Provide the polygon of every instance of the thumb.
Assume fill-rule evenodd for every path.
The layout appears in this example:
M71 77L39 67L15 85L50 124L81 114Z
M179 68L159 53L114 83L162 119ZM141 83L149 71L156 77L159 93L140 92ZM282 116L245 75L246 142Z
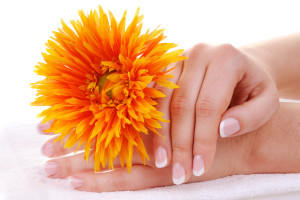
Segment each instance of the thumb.
M279 106L279 98L276 89L274 90L273 86L269 86L264 89L261 93L251 99L247 101L242 104L232 107L223 114L219 128L219 132L221 137L227 137L240 135L257 129L267 122L276 112Z

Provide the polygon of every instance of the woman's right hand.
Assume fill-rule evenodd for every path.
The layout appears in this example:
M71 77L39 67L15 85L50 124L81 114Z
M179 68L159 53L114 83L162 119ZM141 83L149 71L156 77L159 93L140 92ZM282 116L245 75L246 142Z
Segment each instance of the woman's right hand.
M178 179L174 182L181 183L188 180L191 174L200 175L209 168L213 161L218 133L222 136L235 136L255 130L268 121L278 108L278 95L283 98L300 100L300 32L245 46L238 49L230 45L222 45L214 46L203 44L198 44L184 53L189 59L176 63L177 68L171 72L175 77L173 81L181 87L174 91L158 88L168 96L159 100L159 109L166 114L167 119L171 119L171 124L164 123L158 132L168 140L165 140L158 136L154 137L154 147L156 151L157 167L162 167L171 164L176 165L174 173Z
M183 53L189 59L178 62L173 65L167 67L167 70L175 66L174 70L169 73L175 77L172 81L180 86L180 88L171 90L156 84L155 88L164 93L167 97L158 99L158 108L171 123L161 123L162 129L158 129L159 135L155 135L154 142L156 166L160 168L170 165L173 165L173 180L175 184L181 184L188 181L192 175L199 176L209 170L213 162L216 150L217 141L219 136L224 137L238 136L253 131L257 129L267 122L277 112L279 105L279 100L276 85L264 62L248 53L231 45L227 44L215 46L201 43L194 46Z

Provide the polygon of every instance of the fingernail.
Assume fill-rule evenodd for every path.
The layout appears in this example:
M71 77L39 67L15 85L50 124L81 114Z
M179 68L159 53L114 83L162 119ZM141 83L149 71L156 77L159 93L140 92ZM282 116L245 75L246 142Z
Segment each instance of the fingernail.
M174 184L179 185L183 183L185 179L185 169L181 166L182 165L178 163L174 163L173 168L173 182Z
M48 142L43 145L41 150L43 155L49 157L53 155L54 153L54 149L52 143Z
M195 157L194 155L193 164L193 172L194 176L201 176L204 172L204 161L202 157L203 156L197 155Z
M158 147L156 151L155 160L155 164L157 168L162 168L166 166L167 164L167 153L165 149L161 147Z
M52 176L56 175L58 171L58 167L57 163L53 162L49 162L45 164L44 167L44 171L47 176Z
M239 131L240 130L240 126L238 120L237 120L234 118L228 118L224 120L220 123L220 136L224 138L225 137L227 137Z
M38 125L38 130L40 134L45 134L44 130L49 129L51 127L51 123L49 122L45 122L44 124L40 123Z
M78 189L82 187L83 183L82 179L75 177L71 177L71 185L74 189Z

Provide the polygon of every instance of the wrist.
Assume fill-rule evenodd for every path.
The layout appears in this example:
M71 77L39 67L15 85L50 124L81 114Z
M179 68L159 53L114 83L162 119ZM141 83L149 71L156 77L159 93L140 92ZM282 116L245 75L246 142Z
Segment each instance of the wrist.
M230 140L231 151L233 159L231 160L232 172L233 175L238 174L252 174L256 173L255 165L252 163L255 163L257 158L254 154L255 150L257 150L255 145L254 145L256 141L255 142L257 131L253 131L236 137L231 137Z
M245 163L246 174L265 173L291 173L300 172L300 159L298 159L300 152L299 147L300 139L299 130L300 104L294 103L281 103L279 112L267 123L264 126L252 133L248 133L251 135L252 139L248 141L248 146L249 150L247 152Z
M258 66L265 71L274 82L279 90L282 86L280 79L281 78L277 75L280 74L276 71L278 63L274 62L277 60L274 58L274 54L271 50L271 49L262 45L257 46L253 45L249 45L245 46L240 48L240 49L246 56L252 60L254 64Z

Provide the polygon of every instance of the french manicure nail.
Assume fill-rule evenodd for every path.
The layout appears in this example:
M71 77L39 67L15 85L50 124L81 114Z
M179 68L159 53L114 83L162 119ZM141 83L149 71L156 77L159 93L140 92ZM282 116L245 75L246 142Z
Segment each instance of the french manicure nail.
M193 161L193 172L194 176L201 176L204 172L204 161L202 157L203 156L197 155L195 155Z
M173 178L172 176L173 182L174 184L178 185L182 184L185 180L185 170L182 165L178 163L174 163L173 168L173 176L172 174Z
M237 120L234 118L228 118L224 120L220 123L220 136L224 138L225 137L227 137L239 131L240 130L240 126L238 120Z
M43 155L49 157L53 155L54 153L54 149L52 143L48 142L43 145L41 150Z
M82 179L75 177L71 177L71 185L74 189L78 189L82 187L83 183Z
M44 167L44 171L47 176L52 176L56 175L58 171L58 167L57 163L53 162L49 162L45 164Z
M167 153L165 149L161 147L158 147L156 151L155 158L155 164L157 168L162 168L166 166L167 164Z

